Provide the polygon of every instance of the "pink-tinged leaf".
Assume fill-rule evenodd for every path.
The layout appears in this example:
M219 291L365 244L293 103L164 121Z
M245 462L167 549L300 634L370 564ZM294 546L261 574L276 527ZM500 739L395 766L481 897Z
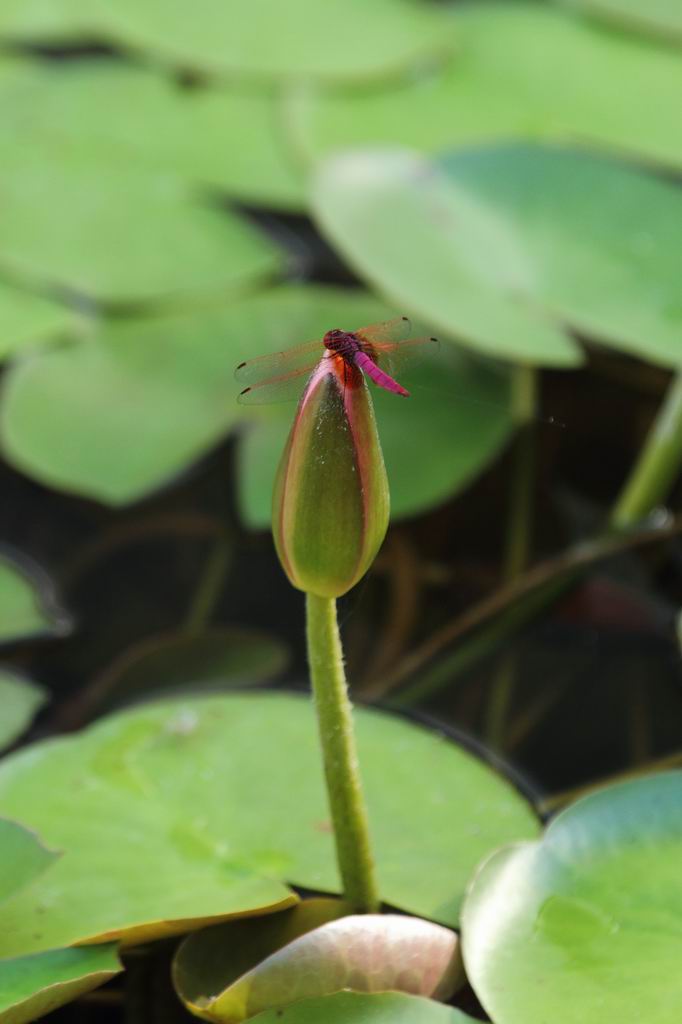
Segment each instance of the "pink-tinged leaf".
M457 934L443 927L417 918L394 915L351 915L319 924L319 915L340 910L338 902L313 900L271 918L234 922L191 935L180 947L174 969L175 984L183 1001L196 1016L222 1024L235 1024L274 1007L284 1007L299 1000L319 997L346 990L369 993L396 991L446 1000L463 980Z

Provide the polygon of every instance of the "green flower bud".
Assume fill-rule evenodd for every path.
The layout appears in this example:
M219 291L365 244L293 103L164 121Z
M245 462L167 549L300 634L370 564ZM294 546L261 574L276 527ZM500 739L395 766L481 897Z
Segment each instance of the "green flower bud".
M312 376L299 405L278 470L273 497L273 533L278 556L289 579L296 588L323 597L339 597L353 587L367 571L382 544L388 525L390 499L387 478L371 398L363 373L337 359L324 358Z

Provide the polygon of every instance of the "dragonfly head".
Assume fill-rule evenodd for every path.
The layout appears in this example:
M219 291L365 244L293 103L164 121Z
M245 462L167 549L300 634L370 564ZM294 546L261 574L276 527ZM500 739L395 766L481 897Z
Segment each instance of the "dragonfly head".
M328 350L342 355L354 351L357 347L355 340L354 335L339 329L333 329L325 333L323 339L323 343Z

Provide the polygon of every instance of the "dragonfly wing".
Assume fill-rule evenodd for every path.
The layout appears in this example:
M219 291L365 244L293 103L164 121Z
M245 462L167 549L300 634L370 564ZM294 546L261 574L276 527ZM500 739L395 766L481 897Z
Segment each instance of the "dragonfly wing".
M439 350L439 341L432 337L420 337L414 339L410 339L397 343L374 343L368 353L380 368L392 376L401 374L423 360L429 358Z
M238 399L239 404L262 404L295 400L299 397L306 383L320 360L317 360L310 365L287 373L279 377L271 377L248 386L239 394Z
M411 331L411 321L406 317L400 316L390 320L374 324L352 331L360 340L370 345L375 345L383 343L395 343L403 341L408 338Z
M245 385L253 385L265 383L269 380L281 379L289 373L307 370L309 373L323 355L325 350L323 344L320 340L315 340L281 351L257 357L239 364L235 371L235 378Z

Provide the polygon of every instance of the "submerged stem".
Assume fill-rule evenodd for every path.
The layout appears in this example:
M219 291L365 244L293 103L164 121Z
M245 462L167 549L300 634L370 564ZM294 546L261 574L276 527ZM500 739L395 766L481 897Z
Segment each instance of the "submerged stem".
M655 507L665 500L682 465L682 370L673 379L647 438L625 485L610 515L609 524L612 529L619 530L629 528L652 512Z
M346 901L355 912L373 912L379 908L379 898L369 834L368 817L361 784L352 719L352 708L348 695L334 599L317 596L309 593L306 597L308 654L328 795L336 845L337 860Z

